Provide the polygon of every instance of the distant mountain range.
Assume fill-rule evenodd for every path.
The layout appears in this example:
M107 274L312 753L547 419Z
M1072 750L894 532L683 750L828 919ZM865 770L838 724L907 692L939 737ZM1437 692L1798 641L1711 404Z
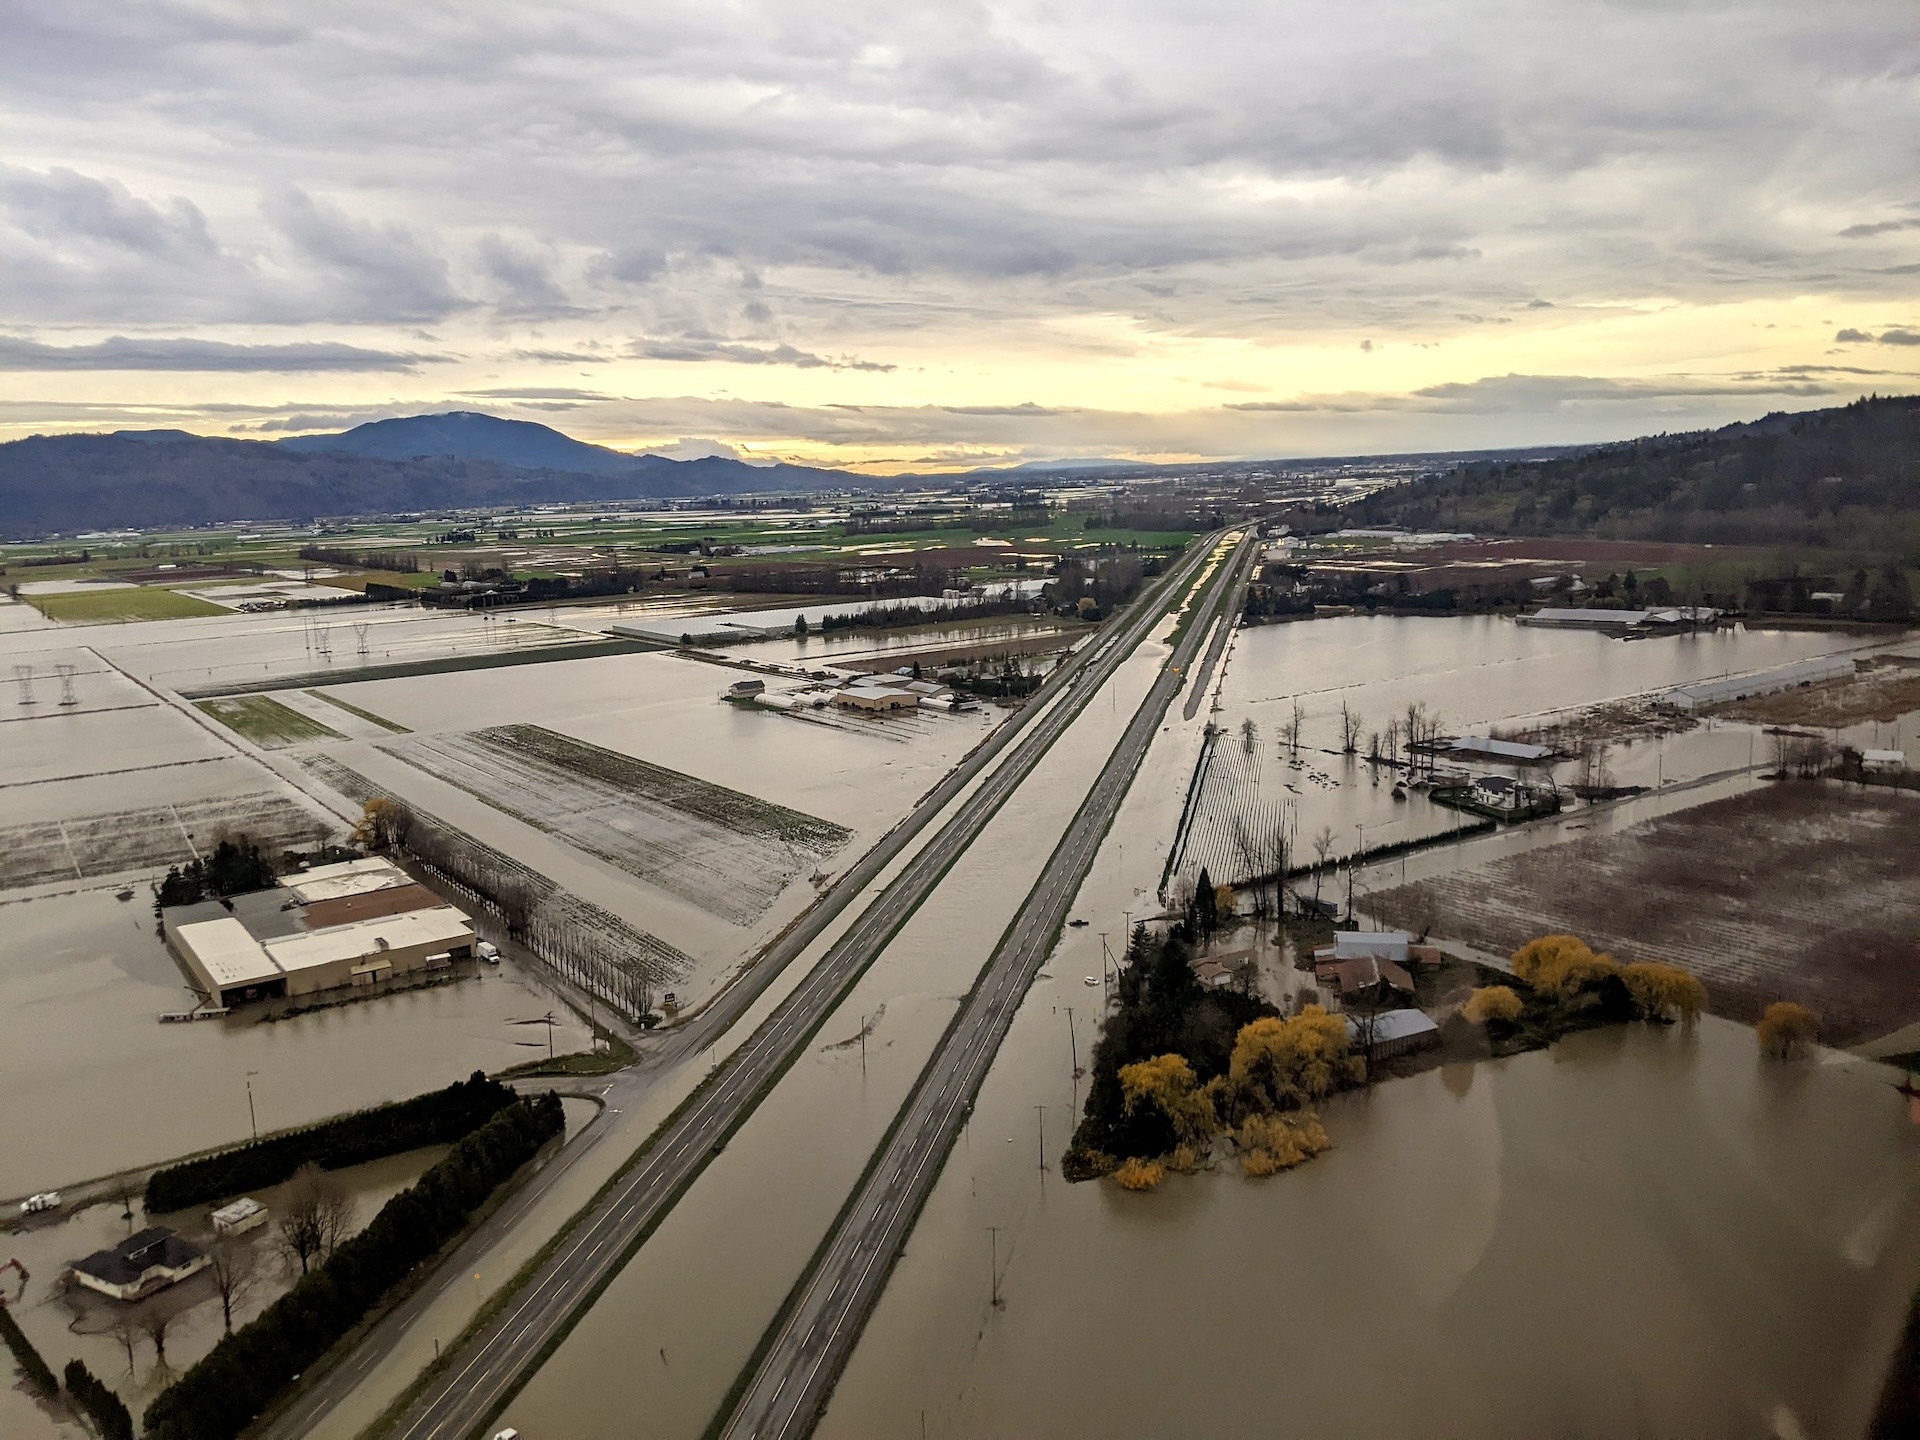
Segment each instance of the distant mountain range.
M543 425L458 412L373 422L336 435L302 436L275 442L225 439L169 430L33 437L0 445L0 538L17 539L90 530L163 528L224 521L291 520L537 504L883 488L890 482L791 465L756 466L718 456L685 461L626 453L584 443Z

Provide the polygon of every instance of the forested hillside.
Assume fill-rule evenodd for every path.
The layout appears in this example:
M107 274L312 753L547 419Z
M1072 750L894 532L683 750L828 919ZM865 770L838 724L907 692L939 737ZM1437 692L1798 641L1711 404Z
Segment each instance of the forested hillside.
M1553 459L1521 462L1475 461L1375 496L1353 508L1355 522L1495 534L1556 534L1723 544L1803 546L1894 556L1920 556L1920 396L1867 398L1840 409L1772 416L1710 432L1657 436L1585 450Z

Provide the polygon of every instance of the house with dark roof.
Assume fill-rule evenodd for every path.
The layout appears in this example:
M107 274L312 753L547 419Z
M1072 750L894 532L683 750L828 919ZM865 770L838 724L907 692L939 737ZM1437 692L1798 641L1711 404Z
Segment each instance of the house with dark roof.
M165 1227L150 1227L134 1234L117 1245L72 1262L71 1273L75 1282L118 1300L133 1302L185 1279L210 1265L209 1257L197 1247Z

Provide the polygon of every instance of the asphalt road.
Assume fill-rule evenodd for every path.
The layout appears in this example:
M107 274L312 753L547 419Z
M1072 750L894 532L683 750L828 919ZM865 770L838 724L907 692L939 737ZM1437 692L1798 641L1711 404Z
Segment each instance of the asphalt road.
M770 1331L720 1435L732 1440L799 1440L815 1426L972 1106L973 1101L1033 979L1052 951L1068 913L1211 619L1239 594L1239 578L1252 540L1248 538L1221 567L1203 601L1209 611L1196 619L1135 716L973 989L949 1026L835 1230Z
M391 1433L406 1440L457 1440L475 1432L499 1410L700 1174L895 934L1083 708L1166 612L1168 598L1190 582L1212 547L1196 544L1171 573L1055 674L1024 710L981 747L860 862L719 1001L653 1046L641 1069L653 1071L704 1046L738 1020L773 980L997 755L1005 757L758 1028L654 1135L638 1162L598 1197L530 1281L429 1381ZM267 1432L274 1437L303 1436L378 1358L377 1343L316 1383ZM397 1325L426 1302L418 1297L389 1318ZM464 1274L457 1256L443 1268L449 1274ZM644 1076L627 1072L626 1086L645 1083Z

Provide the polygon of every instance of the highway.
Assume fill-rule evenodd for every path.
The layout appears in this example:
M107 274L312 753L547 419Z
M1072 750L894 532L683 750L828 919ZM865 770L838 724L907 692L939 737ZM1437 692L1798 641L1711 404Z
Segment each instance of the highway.
M1034 977L1051 953L1073 902L1198 647L1223 609L1240 593L1238 579L1254 541L1248 537L1223 563L1167 667L1162 671L930 1059L831 1236L794 1289L759 1350L720 1433L729 1440L798 1440L812 1431L972 1107L972 1103Z
M649 1070L686 1056L732 1025L772 981L997 754L1003 758L766 1019L654 1134L632 1165L595 1198L528 1282L428 1381L390 1433L408 1440L459 1440L494 1416L657 1225L763 1097L873 961L1093 696L1147 635L1202 566L1213 546L1203 541L1054 676L1008 726L978 750L851 871L717 1003L670 1038L645 1062ZM272 1436L302 1436L324 1416L334 1389L326 1376L270 1427ZM338 1384L346 1387L370 1362L356 1355Z

